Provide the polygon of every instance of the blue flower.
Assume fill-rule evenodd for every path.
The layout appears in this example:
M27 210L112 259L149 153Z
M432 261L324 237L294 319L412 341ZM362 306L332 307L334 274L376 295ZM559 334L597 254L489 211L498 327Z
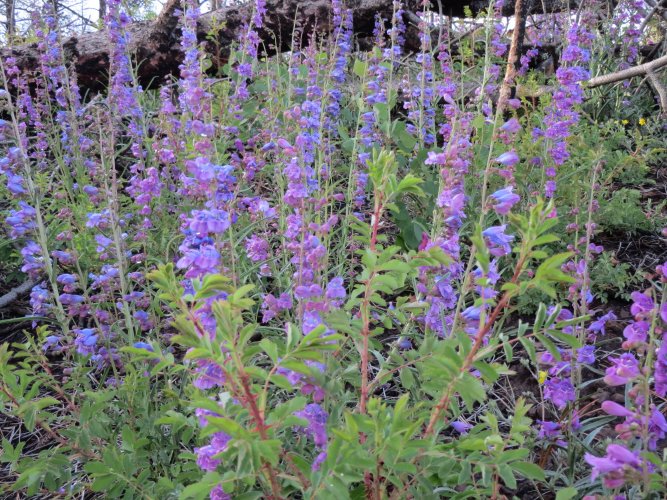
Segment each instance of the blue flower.
M503 215L507 214L514 204L515 204L520 200L520 196L514 193L513 192L513 186L509 186L492 193L491 197L497 202L494 208L497 213Z
M505 234L506 224L498 226L493 226L483 231L482 234L487 240L487 242L491 255L498 257L509 254L511 251L510 243L514 240L514 236Z

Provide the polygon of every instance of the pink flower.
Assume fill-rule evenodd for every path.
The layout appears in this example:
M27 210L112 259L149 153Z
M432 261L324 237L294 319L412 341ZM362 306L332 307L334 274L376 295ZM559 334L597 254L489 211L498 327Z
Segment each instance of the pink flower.
M610 415L625 417L633 416L635 413L619 404L612 401L604 401L601 406L603 410Z
M633 472L640 470L642 465L638 455L621 445L615 444L610 444L607 448L606 456L602 457L597 457L588 453L585 454L585 461L593 467L590 479L594 480L600 475L604 476L603 481L604 486L611 489L620 487L625 483L627 476Z

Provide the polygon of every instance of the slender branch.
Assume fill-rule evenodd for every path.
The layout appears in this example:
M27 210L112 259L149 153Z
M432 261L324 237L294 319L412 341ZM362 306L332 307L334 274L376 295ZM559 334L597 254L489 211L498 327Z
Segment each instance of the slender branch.
M642 64L620 71L596 77L589 80L586 85L589 88L593 88L604 85L615 83L635 77L644 75L650 72L653 72L666 65L667 65L667 54L661 57L649 62Z
M600 86L612 84L632 78L646 75L647 78L652 78L648 75L653 73L653 80L658 82L658 86L662 87L655 74L656 71L667 65L667 54L655 60L620 71L592 78L583 85L587 88L595 88ZM522 97L536 98L554 91L554 87L550 85L544 85L533 88L520 84L517 88L517 96ZM658 92L662 101L662 97L657 87L655 92Z
M646 16L643 20L638 30L639 33L643 33L644 30L653 16L660 8L663 0L653 6L651 10Z
M654 10L658 11L659 15L666 21L667 21L667 9L662 8L662 4L663 4L665 0L645 0L645 3L652 7L653 7Z
M94 28L97 30L98 28L96 24L88 18L82 15L63 3L60 3L59 6L60 7L68 11L72 14L74 15L82 21L86 25Z
M481 325L475 337L474 343L470 351L466 357L459 371L460 374L467 372L471 366L477 353L482 345L484 338L491 328L500 313L509 302L510 296L508 292L506 292L494 310L485 324ZM424 437L429 437L434 431L437 423L443 411L448 407L452 392L457 379L455 377L446 387L438 403L434 409L429 420L427 427L424 433Z
M370 319L370 301L372 293L371 286L373 280L375 276L375 271L372 271L365 284L365 289L364 298L360 308L363 324L361 335L363 343L361 353L361 381L360 412L366 414L366 408L369 392L369 380L368 376L369 356ZM383 209L383 197L381 192L376 189L375 194L375 205L372 220L372 233L370 241L370 248L371 252L375 253L376 249L378 230Z

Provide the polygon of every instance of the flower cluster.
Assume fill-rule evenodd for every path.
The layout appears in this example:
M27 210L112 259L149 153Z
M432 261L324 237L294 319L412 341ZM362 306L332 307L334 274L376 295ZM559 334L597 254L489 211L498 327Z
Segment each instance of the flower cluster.
M603 412L625 420L615 426L615 431L624 444L609 444L606 457L600 458L587 454L586 460L593 468L592 478L602 474L606 488L616 488L653 469L652 465L640 457L639 452L630 450L644 447L652 451L657 449L658 441L667 437L667 420L662 410L655 405L653 394L663 398L666 393L667 368L664 343L659 340L667 329L667 302L657 303L649 290L645 293L633 292L631 312L634 318L622 333L626 339L622 346L627 352L608 359L611 363L605 370L604 382L612 387L625 386L627 397L625 406L611 400L604 401L601 405Z

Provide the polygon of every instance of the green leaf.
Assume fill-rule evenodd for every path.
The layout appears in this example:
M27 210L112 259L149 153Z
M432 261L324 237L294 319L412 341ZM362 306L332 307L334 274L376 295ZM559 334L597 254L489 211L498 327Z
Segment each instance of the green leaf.
M472 123L473 127L478 129L483 127L485 123L485 119L483 115L479 114L474 118L474 119Z
M503 349L506 360L509 364L513 360L514 354L514 352L511 344L507 341L503 341Z
M392 271L402 273L406 273L410 272L411 268L407 263L402 261L396 260L391 260L378 266L377 269L379 271Z
M259 345L263 350L269 357L273 363L277 363L278 359L278 347L272 342L267 338L265 338L260 341Z
M112 475L97 476L91 486L91 490L95 492L108 492L109 490L116 481L116 477Z
M508 488L515 489L517 485L517 482L512 470L511 467L505 464L498 465L498 472L503 481Z
M52 397L45 397L38 400L34 403L36 409L38 410L42 410L47 407L59 404L58 400Z
M264 498L264 493L260 492L254 492L250 491L252 492L247 492L236 495L234 495L234 499L237 500L257 500L263 498Z
M544 481L545 479L544 471L537 465L529 462L515 462L510 464L513 470L518 472L525 477L533 480Z
M525 458L531 452L525 448L520 448L518 449L508 450L501 453L497 460L500 463L504 463L516 461Z
M84 465L84 469L86 473L93 474L105 474L109 472L109 467L101 462L89 462Z
M554 358L557 362L561 360L561 356L560 352L554 342L542 335L535 333L535 337L547 350Z
M520 342L526 351L528 355L530 360L534 363L536 363L536 349L531 339L523 337L519 337Z
M473 362L473 365L482 375L485 381L490 384L494 383L499 377L499 374L495 368L487 363L481 361Z
M356 59L353 65L353 71L359 78L363 79L365 76L367 72L368 66L367 62L363 61L359 59Z
M578 491L576 488L572 487L568 487L558 491L556 495L556 500L569 500L573 498L577 495Z
M277 440L265 440L255 441L253 444L255 449L259 455L261 459L266 461L275 466L278 462L281 448L281 441L276 439Z
M547 333L551 336L560 341L566 344L570 347L577 349L582 347L582 345L578 338L570 334L565 333L557 331L549 330Z
M574 278L562 272L560 268L565 262L573 256L573 252L565 252L553 255L542 262L535 273L535 278L539 281L545 278L550 281L561 282L575 282Z
M456 382L456 389L465 403L467 408L471 410L476 402L483 402L486 398L486 393L480 381L468 373L464 373Z
M406 390L410 390L415 384L415 379L413 373L409 367L404 367L406 368L401 369L399 375L402 385Z
M555 235L549 234L538 237L532 243L533 246L537 246L550 243L559 241L561 239Z
M222 431L231 436L235 438L241 438L247 436L247 431L239 424L233 420L223 417L218 417L208 416L207 420L210 426L217 429Z

